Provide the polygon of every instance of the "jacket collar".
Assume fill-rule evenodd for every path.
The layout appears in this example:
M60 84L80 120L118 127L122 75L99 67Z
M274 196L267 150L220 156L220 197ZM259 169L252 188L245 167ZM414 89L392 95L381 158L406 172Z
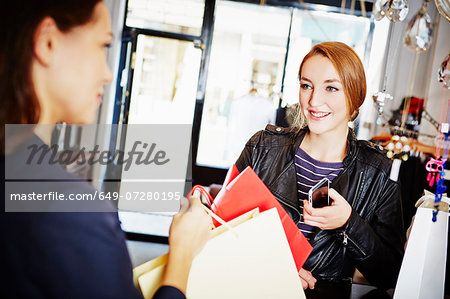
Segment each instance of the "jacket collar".
M350 127L348 130L346 155L343 161L344 167L348 166L352 160L356 157L357 145L356 147L357 140L356 136L354 132ZM304 137L309 130L306 126L305 128L299 130L296 135L293 136L292 143L293 147L291 149L293 158Z

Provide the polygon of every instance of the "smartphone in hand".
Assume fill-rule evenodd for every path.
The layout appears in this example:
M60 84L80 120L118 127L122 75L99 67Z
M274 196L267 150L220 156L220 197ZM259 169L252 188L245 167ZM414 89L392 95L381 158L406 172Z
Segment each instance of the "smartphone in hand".
M310 189L308 193L308 197L310 205L314 208L319 208L323 207L328 206L331 204L328 193L330 182L327 178L323 178L323 179Z

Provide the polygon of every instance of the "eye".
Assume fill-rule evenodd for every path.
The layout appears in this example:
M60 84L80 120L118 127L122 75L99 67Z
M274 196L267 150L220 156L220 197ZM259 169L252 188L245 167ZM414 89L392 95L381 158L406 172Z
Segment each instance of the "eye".
M102 47L106 48L110 48L111 47L111 43L106 43L102 45L104 46Z
M300 84L300 88L304 90L312 89L313 88L309 85L305 83L301 83L303 84Z
M330 92L334 92L338 91L338 89L332 86L328 86L327 85L326 90Z

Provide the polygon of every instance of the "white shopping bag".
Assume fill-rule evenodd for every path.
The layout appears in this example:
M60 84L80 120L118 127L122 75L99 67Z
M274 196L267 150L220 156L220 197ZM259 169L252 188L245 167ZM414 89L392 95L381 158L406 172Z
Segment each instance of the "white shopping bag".
M423 202L417 210L412 226L406 249L394 294L394 299L417 299L444 298L444 293L448 230L448 198L444 198L440 205L440 210L438 213L436 222L432 222L432 211L434 195L427 195L418 200Z
M206 298L247 298L305 298L302 286L277 210L274 208L259 214L254 213L251 217L244 215L235 219L242 221L229 222L233 227L233 231L228 230L224 225L215 230L223 231L207 242L204 248L195 258L190 271L187 288L187 298L195 299ZM151 271L144 274L139 273L138 282L145 298L149 298L148 287L153 288L158 285L158 280L164 268L164 260L160 257L157 262L152 264Z

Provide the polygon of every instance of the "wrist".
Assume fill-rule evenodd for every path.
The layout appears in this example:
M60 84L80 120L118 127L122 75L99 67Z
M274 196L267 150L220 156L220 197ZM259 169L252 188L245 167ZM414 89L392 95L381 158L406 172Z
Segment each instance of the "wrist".
M183 244L177 243L175 244L171 244L169 245L168 258L170 260L177 264L182 264L190 267L191 264L195 256L192 251L187 244Z
M351 206L348 213L345 213L345 217L343 214L343 220L342 225L341 225L337 228L344 228L344 230L347 225L352 213L352 211Z
M187 283L191 266L192 264L193 256L186 250L175 250L169 249L167 266L164 275L162 282L162 285L167 285L175 287L185 294L186 294Z
M350 218L352 214L352 208L350 207L348 214L345 219L344 223L343 223L342 227L346 227L348 224Z
M347 215L344 225L347 224L347 223L349 220L351 216L352 212L352 208L350 206L349 208L348 215Z

